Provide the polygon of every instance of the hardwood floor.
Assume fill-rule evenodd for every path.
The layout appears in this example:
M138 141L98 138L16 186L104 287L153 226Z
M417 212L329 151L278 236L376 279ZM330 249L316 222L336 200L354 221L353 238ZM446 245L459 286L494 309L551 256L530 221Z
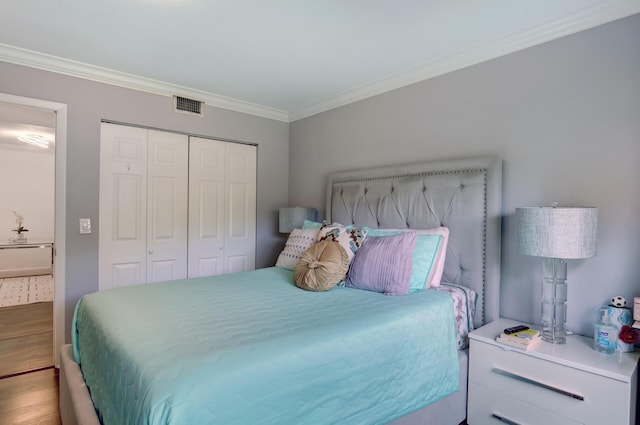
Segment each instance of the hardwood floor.
M0 377L53 366L53 315L52 302L46 302L0 308Z
M61 425L59 410L58 372L54 367L48 369L0 379L0 424L7 425Z
M0 308L0 424L7 425L60 425L58 378L57 370L53 367L52 312L52 302L5 307Z
M0 308L0 337L1 339L24 335L49 331L52 331L53 311L53 302L44 302L42 303L26 304Z

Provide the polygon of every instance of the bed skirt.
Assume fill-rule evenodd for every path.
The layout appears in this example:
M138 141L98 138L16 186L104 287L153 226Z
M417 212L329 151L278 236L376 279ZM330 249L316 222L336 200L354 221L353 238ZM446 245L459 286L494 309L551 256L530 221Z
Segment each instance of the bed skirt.
M62 345L60 360L60 412L63 425L101 425L93 406L87 387L84 382L81 371L73 356L72 345ZM459 351L460 375L460 390L455 393L417 411L392 421L389 425L409 425L430 424L457 425L463 422L466 416L468 362L468 350Z

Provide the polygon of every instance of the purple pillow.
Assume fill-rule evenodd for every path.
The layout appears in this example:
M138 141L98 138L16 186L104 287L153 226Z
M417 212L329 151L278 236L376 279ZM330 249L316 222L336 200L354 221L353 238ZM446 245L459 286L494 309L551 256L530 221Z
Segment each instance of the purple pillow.
M416 232L409 231L390 236L369 236L365 238L361 246L356 252L351 264L345 285L347 287L384 293L390 295L405 295L409 293L409 288L412 271L412 258L416 240Z

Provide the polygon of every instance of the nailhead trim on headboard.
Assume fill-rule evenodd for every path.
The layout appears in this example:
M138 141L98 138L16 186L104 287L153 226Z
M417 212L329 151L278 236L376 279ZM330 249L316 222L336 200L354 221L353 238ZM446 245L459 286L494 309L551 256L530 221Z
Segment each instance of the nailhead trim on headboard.
M492 220L496 217L496 203L500 210L501 170L500 162L494 158L485 158L479 161L483 166L455 166L459 163L468 165L475 160L446 161L447 170L439 163L427 163L423 165L412 165L405 167L390 167L332 174L329 179L327 191L327 217L334 221L342 220L344 224L358 224L373 227L386 227L425 228L426 221L432 227L447 224L450 229L451 250L447 258L455 263L448 264L445 271L449 279L462 283L475 282L471 284L478 294L481 302L477 304L474 322L478 325L498 317L497 311L499 287L496 294L496 275L499 286L499 267L492 266L492 295L487 294L487 249L489 186L488 175L492 172ZM499 227L492 221L492 257L499 263ZM452 225L460 229L468 228L481 239L472 239L466 244L460 230L452 229ZM453 192L456 182L437 178L439 176L460 176L459 188ZM469 182L479 190L478 185L482 185L482 192L471 192L461 195L467 188ZM425 201L425 209L414 208L419 197ZM487 314L489 295L492 299L491 314ZM392 181L388 186L369 183ZM482 228L473 231L473 223L481 224ZM424 178L421 189L416 178ZM332 201L340 201L334 206L330 205ZM371 187L376 189L372 198ZM485 163L491 165L493 169L485 167ZM474 219L473 210L479 212ZM405 204L410 210L404 212ZM464 215L468 208L470 215ZM408 185L402 185L404 179ZM339 199L334 197L337 192Z

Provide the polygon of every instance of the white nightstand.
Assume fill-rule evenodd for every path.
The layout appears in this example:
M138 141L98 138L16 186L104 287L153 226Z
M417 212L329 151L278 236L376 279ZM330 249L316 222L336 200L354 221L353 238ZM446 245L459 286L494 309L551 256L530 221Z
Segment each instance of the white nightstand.
M576 335L568 336L566 344L556 345L541 341L533 349L523 350L498 343L495 339L503 329L521 323L512 320L500 319L478 329L470 334L468 408L468 425L475 425L505 423L510 424L541 424L548 425L581 424L615 425L635 424L638 351L631 353L608 355L593 350L593 339Z

